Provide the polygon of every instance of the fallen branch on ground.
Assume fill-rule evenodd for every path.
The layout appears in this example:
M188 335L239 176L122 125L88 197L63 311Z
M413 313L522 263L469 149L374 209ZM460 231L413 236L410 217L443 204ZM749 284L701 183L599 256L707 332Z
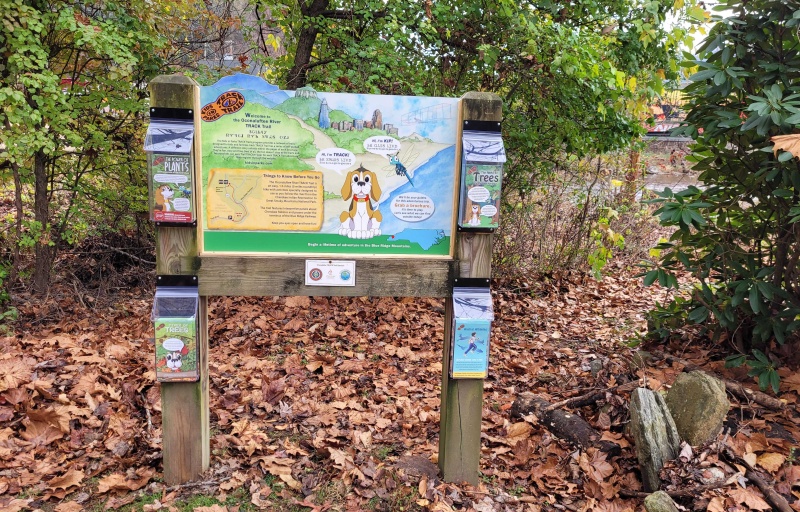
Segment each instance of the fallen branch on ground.
M567 407L570 408L578 408L594 404L605 397L607 393L629 392L639 386L639 383L634 381L626 384L614 386L610 388L602 390L594 390L588 393L579 396L575 396L570 398L553 404L546 408L547 412Z
M217 480L209 480L190 482L182 484L174 485L166 488L165 491L170 492L182 489L197 487L217 486L221 484L224 480L219 479Z
M540 424L558 437L567 441L575 446L582 448L594 447L612 455L618 455L621 451L621 447L614 442L600 440L601 434L591 426L579 415L559 409L551 410L552 404L531 392L524 392L514 401L510 411L512 417L523 417L533 413L538 419Z
M772 507L780 512L794 512L784 497L772 488L772 487L747 461L740 457L736 456L730 448L726 447L720 452L728 462L742 466L746 468L745 478L755 483Z
M665 491L672 499L689 498L695 498L708 491L726 487L730 482L722 481L715 484L704 485L670 491ZM625 489L620 489L619 493L622 498L636 498L640 499L645 498L652 493L641 491L636 491Z

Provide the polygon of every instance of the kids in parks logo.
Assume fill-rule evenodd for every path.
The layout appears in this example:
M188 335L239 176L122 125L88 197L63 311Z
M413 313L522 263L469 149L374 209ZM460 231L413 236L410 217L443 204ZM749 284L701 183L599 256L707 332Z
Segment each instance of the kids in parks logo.
M219 96L216 100L202 107L201 112L201 120L209 122L215 121L225 115L237 112L245 105L245 99L243 95L236 91L227 91Z

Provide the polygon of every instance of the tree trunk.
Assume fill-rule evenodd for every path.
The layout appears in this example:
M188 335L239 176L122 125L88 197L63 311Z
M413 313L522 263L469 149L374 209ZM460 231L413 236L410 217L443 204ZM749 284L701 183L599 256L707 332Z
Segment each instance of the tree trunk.
M322 15L328 7L330 0L314 0L310 3L301 3L301 12L308 25L301 29L298 40L293 67L289 70L286 85L287 90L296 90L306 85L307 81L308 71L316 38L319 33L319 27L315 21L307 21Z
M50 274L55 253L55 248L51 243L49 215L48 177L45 154L40 150L34 155L34 218L38 225L37 238L35 242L34 251L35 260L33 280L35 293L42 295L48 291L50 283Z
M12 169L15 189L14 194L16 219L15 222L15 231L13 241L12 258L12 263L7 284L7 289L10 290L17 278L19 272L21 255L20 254L20 241L22 236L22 232L24 209L22 194L22 183L20 173L19 165L15 163L11 164Z

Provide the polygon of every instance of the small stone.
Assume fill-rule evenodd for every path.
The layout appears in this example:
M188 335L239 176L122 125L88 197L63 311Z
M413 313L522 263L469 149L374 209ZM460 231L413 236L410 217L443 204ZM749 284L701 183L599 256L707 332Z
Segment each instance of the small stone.
M590 372L593 377L597 377L600 372L602 371L603 367L604 366L602 361L598 359L595 359L590 362Z
M659 472L666 461L676 458L679 453L680 441L677 430L667 407L661 395L645 388L639 388L633 391L630 407L630 422L631 434L634 438L636 451L640 466L645 491L656 491L660 485Z
M676 504L668 494L664 491L657 491L646 497L644 501L645 508L647 512L680 512Z
M698 446L716 437L722 429L723 422L730 408L730 403L727 397L724 384L719 380L703 372L696 371L680 374L666 396L666 402L681 438L693 446Z

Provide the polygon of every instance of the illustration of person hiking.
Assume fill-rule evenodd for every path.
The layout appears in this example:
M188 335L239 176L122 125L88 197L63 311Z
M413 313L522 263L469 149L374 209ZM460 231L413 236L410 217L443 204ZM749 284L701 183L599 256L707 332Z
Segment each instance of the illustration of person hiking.
M477 349L477 345L476 343L477 339L476 332L472 332L470 337L468 341L469 341L469 344L467 349L464 353L466 356L469 352L478 350Z

